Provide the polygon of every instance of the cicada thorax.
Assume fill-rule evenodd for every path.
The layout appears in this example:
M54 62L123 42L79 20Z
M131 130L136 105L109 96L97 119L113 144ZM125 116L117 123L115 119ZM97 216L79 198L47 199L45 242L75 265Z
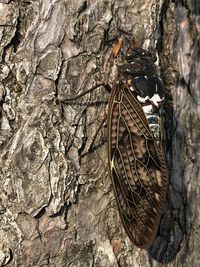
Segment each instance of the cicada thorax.
M158 75L156 68L154 64L155 58L149 51L144 50L140 48L135 48L127 54L125 58L127 62L120 66L120 71L122 78L126 83L132 91L133 96L137 99L140 104L147 119L150 128L158 145L161 139L160 135L162 131L162 110L165 94L164 87L162 81Z
M108 112L108 155L110 174L114 189L115 195L123 224L128 236L135 245L142 248L146 248L150 247L155 238L159 224L163 204L167 188L167 184L168 180L164 155L163 155L161 135L161 105L164 98L164 88L161 81L156 72L153 60L150 56L149 52L141 49L133 49L132 55L128 54L124 64L119 67L119 81L113 89L110 98Z

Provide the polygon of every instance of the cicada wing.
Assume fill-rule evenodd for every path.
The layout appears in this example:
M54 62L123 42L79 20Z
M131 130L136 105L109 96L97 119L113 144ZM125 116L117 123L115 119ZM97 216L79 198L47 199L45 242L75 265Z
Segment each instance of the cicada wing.
M141 248L148 248L152 243L155 238L159 224L163 202L165 197L167 185L167 175L164 157L155 142L144 113L140 105L129 90L125 90L119 87L111 93L108 114L108 154L110 170L110 174L114 189L115 195L123 224L128 236L135 245Z

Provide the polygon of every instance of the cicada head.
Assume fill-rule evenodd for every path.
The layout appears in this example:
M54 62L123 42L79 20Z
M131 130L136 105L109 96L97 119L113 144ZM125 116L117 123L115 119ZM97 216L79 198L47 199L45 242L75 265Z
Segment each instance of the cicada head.
M141 59L144 58L146 60L148 58L152 60L154 62L156 62L157 58L156 54L147 50L141 49L143 48L136 47L132 49L128 49L127 53L125 57L125 60L126 58L127 62L131 62L134 61L139 58Z
M127 39L121 38L113 47L113 54L115 58L115 62L118 67L118 71L119 81L127 87L133 92L135 96L142 105L143 106L147 104L152 104L154 109L158 107L163 104L165 92L162 80L160 78L157 71L157 67L155 63L157 59L156 53L152 50L151 51L143 49L137 46L134 37L131 41ZM129 42L128 49L124 43L125 41Z
M156 57L149 51L145 50L141 48L136 48L129 50L125 58L126 63L120 66L120 71L126 78L131 79L136 78L134 77L145 76L156 75L157 71L155 66L154 63L156 61Z

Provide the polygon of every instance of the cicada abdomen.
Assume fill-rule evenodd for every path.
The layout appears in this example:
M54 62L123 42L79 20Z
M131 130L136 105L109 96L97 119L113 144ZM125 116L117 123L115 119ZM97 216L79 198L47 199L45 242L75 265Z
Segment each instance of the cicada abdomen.
M164 87L161 80L158 75L154 63L154 58L151 53L140 48L129 49L128 54L123 57L123 62L119 67L119 80L112 89L109 102L108 115L108 158L110 174L121 219L125 229L131 241L137 246L141 248L149 248L152 244L156 236L160 220L162 208L167 189L168 179L164 154L163 150L162 129L162 106L164 99Z

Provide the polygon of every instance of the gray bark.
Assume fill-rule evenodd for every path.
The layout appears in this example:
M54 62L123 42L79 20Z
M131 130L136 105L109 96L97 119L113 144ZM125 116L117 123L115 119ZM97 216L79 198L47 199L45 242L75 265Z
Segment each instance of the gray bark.
M16 1L0 0L0 126L0 156L0 266L67 266L72 267L107 266L160 266L154 259L161 261L173 261L168 266L199 266L199 201L200 128L199 53L199 26L200 5L198 0L189 1L127 0L123 1L73 0ZM96 139L92 153L80 156L86 153L105 114L108 95L101 87L92 93L63 106L60 101L76 95L103 81L115 82L116 71L110 56L112 43L105 42L105 36L111 39L118 34L118 28L134 34L139 45L145 48L153 47L157 50L160 61L160 70L169 96L165 107L167 132L167 154L170 178L169 193L171 199L165 203L160 229L152 249L148 252L134 247L126 236L119 218L110 180L108 176L106 134L103 128ZM171 222L173 216L173 228L168 227Z

